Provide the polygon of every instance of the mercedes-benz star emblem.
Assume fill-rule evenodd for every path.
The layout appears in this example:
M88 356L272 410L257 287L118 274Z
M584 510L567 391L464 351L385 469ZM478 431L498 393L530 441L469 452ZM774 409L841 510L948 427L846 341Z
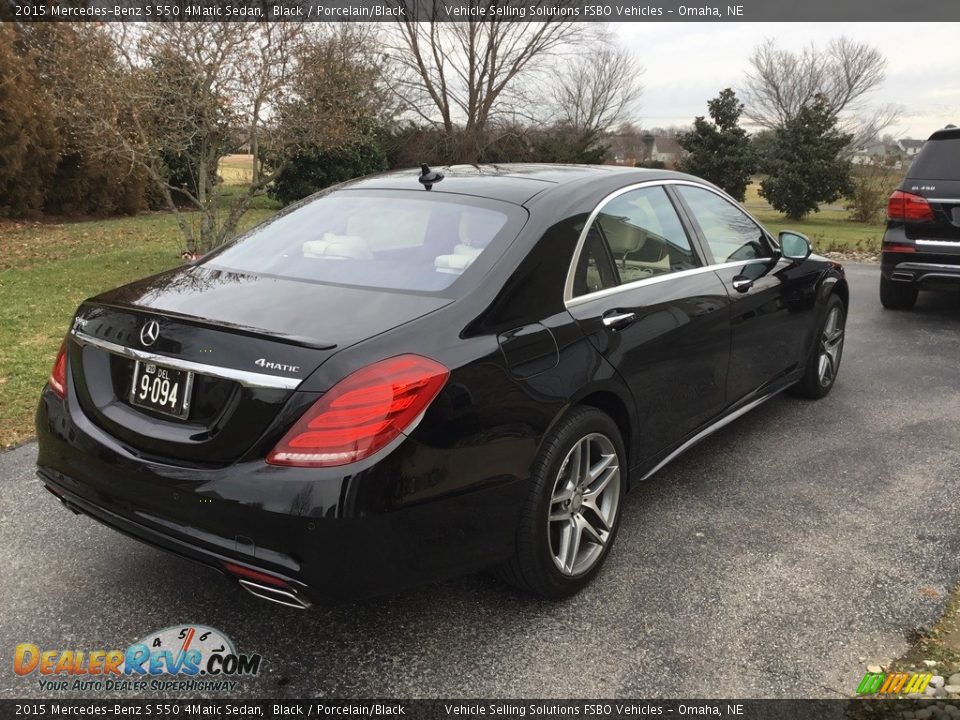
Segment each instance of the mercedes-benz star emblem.
M159 322L155 320L151 320L143 325L140 334L140 339L143 346L151 346L159 338L160 328Z

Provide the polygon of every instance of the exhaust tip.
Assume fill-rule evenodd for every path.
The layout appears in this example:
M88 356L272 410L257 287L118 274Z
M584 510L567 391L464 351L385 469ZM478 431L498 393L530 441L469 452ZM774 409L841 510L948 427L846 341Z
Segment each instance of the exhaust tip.
M291 586L289 582L282 578L263 571L257 570L244 566L227 562L222 565L226 572L235 578L243 588L259 598L297 609L305 609L310 607L311 603L297 590Z
M913 281L915 275L911 272L897 271L891 274L892 279L897 280Z
M299 593L290 587L283 588L260 584L253 581L240 578L238 582L247 591L258 598L293 608L303 610L311 607L311 603Z

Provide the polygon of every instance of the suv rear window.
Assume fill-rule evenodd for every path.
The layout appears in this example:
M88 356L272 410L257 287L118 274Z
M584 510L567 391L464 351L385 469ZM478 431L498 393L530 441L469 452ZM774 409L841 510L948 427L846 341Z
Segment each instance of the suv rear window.
M960 134L943 137L933 138L927 141L913 163L906 177L913 179L938 180L960 180Z
M338 284L412 291L435 292L448 288L463 275L478 273L492 265L522 226L527 213L517 206L479 198L422 191L334 191L283 213L257 227L208 259L204 264L226 270Z

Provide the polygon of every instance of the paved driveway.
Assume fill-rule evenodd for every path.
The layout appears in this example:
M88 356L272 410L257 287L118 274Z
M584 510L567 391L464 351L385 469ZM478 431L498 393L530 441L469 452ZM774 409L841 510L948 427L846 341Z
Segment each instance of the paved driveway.
M29 641L48 648L101 649L123 647L153 630L189 621L220 627L243 651L262 653L268 671L243 686L242 694L274 696L646 696L832 696L854 690L867 662L882 662L903 652L913 634L935 621L960 574L960 304L955 297L923 297L915 313L882 312L877 299L878 267L849 266L853 300L842 370L832 396L818 403L779 397L718 433L629 495L617 546L598 582L571 601L553 605L516 595L488 577L471 577L370 602L303 613L255 600L213 572L147 547L62 509L33 476L33 444L0 456L0 696L42 695L33 679L16 677L10 669L14 644Z

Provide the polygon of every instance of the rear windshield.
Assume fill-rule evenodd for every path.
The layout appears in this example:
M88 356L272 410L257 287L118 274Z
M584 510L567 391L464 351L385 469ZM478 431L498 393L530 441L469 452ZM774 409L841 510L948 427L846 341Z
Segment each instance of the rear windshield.
M960 180L960 135L928 140L908 171L908 177L912 179L943 180Z
M255 229L205 261L205 265L227 270L344 285L427 292L443 291L465 275L480 275L491 266L520 230L527 213L517 206L477 198L424 191L358 191L343 190L327 194L280 215Z

